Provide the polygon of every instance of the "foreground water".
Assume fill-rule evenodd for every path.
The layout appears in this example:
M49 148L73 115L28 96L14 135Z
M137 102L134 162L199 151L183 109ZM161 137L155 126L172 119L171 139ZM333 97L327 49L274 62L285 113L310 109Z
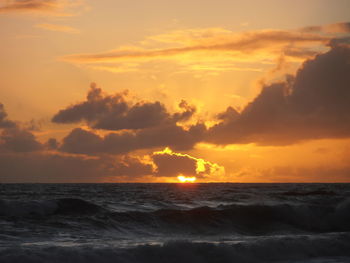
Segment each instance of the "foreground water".
M0 262L75 262L156 262L299 262L350 262L350 184L0 184Z

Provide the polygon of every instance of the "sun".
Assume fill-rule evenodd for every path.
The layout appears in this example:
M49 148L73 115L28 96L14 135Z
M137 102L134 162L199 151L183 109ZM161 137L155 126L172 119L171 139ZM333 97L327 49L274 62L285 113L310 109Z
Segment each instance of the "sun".
M194 183L196 181L196 177L189 177L183 176L179 176L177 177L180 182L183 183Z

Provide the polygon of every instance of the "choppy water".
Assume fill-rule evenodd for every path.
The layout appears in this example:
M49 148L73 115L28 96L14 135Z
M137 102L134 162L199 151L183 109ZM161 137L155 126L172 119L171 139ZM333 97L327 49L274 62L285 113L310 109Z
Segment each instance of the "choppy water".
M350 262L350 184L0 184L0 262L126 262L294 262Z

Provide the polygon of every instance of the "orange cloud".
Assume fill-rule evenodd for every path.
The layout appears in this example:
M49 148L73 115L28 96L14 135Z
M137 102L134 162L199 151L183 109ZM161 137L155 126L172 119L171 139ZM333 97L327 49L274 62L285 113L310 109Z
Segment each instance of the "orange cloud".
M84 0L75 0L77 1L69 0L10 0L8 1L4 0L0 0L0 13L22 13L43 15L58 16L72 16L77 14L78 12L71 10L82 5Z
M204 55L208 55L208 51L212 55L216 53L228 52L239 53L244 56L248 54L250 56L255 53L263 52L272 53L277 53L290 44L299 45L322 44L328 42L331 38L315 34L292 31L266 30L265 31L249 32L238 34L232 33L226 37L212 35L210 38L199 38L190 45L179 47L160 49L146 49L138 47L121 48L101 53L87 54L74 54L63 57L63 60L77 63L88 63L115 62L129 60L148 60L160 58L170 58L190 53L204 52Z

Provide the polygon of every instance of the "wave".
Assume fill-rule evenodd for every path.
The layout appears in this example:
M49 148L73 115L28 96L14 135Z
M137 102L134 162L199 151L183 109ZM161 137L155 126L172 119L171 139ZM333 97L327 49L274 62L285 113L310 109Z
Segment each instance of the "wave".
M278 195L291 196L334 196L338 194L333 191L321 190L317 190L313 191L290 191L279 193L278 194Z
M87 201L81 199L69 198L61 198L63 199L45 200L33 200L29 201L7 200L0 200L0 216L20 217L33 216L39 216L62 215L79 215L94 214L100 212L104 210L103 208L97 205Z
M192 233L204 233L209 234L229 231L242 234L262 234L285 231L292 231L297 230L315 232L327 232L350 231L350 199L335 206L303 205L238 205L220 206L216 208L202 207L189 210L182 210L162 209L151 213L133 212L114 213L110 216L120 224L123 223L147 226L160 229L166 229L174 231L180 230Z
M38 218L37 224L42 224L45 220L54 217L56 223L60 218L74 220L85 221L84 227L90 224L95 227L135 230L139 231L176 232L194 234L217 234L228 233L251 234L255 235L282 232L302 231L313 232L338 232L350 230L350 198L336 205L293 205L289 204L267 205L262 204L240 205L221 205L215 208L203 207L188 210L170 209L162 209L151 212L132 211L126 212L113 212L101 206L79 199L65 198L45 201L0 201L0 216L5 218L12 217L21 218L24 222L28 216L33 224L33 219Z
M158 263L169 262L196 263L198 262L207 263L221 262L219 263L234 262L242 263L269 262L299 262L302 260L308 262L349 262L350 258L350 235L345 233L340 234L320 236L315 237L305 236L268 238L230 244L226 243L197 243L185 241L178 241L166 243L162 245L143 245L131 248L100 247L100 248L85 246L63 247L57 246L46 247L40 246L14 247L0 250L0 260L2 263L19 262L24 263L35 262L39 263L46 262L59 263L63 262L68 263L81 263L85 262L94 263L106 263L119 262L126 263L147 262Z

